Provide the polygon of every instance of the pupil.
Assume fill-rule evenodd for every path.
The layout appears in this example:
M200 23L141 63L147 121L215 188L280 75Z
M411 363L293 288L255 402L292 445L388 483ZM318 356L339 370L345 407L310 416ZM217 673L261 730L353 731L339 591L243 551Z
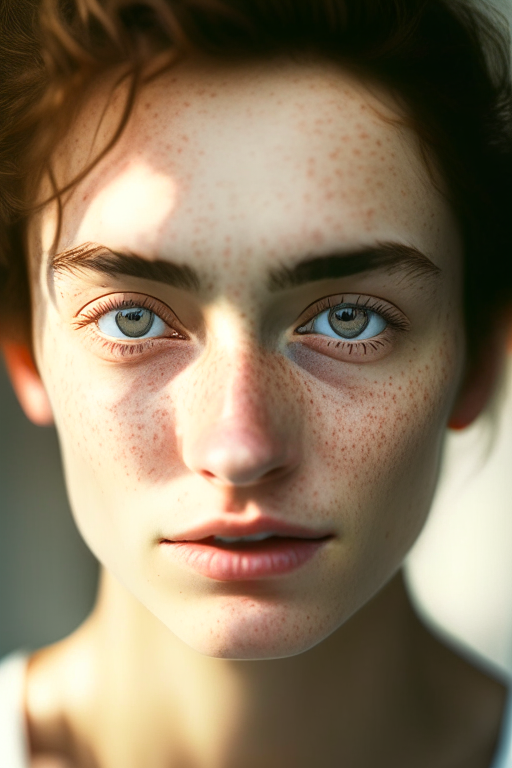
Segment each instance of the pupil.
M361 334L367 328L369 321L369 314L367 310L362 309L355 307L339 307L332 310L329 316L329 322L334 331L344 338L354 338Z
M154 316L153 312L147 309L141 308L130 308L119 311L116 315L116 323L118 327L125 335L133 338L137 338L145 335L151 328L153 324Z

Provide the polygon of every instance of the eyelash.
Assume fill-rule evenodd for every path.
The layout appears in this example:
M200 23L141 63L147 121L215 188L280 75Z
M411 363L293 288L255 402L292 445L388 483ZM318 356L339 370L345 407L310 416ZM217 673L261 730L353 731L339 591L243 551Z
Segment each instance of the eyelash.
M348 352L366 356L369 352L376 352L390 342L389 334L393 332L402 332L410 330L410 324L401 312L396 307L376 298L360 295L339 295L322 298L309 306L294 333L302 337L312 336L326 348ZM172 312L161 303L149 296L137 295L136 299L123 299L108 297L97 302L91 309L80 312L80 316L73 324L76 329L88 328L93 337L94 342L101 345L104 351L114 358L137 357L167 339L186 340L187 336L177 331L174 326L179 324ZM379 315L386 321L387 327L375 337L360 341L356 339L352 341L343 339L338 340L315 332L301 330L317 318L321 313L343 304L366 309ZM162 319L172 333L168 336L160 336L150 337L142 341L116 341L103 336L93 328L103 316L111 312L131 308L143 308L149 310Z
M96 303L91 309L81 312L81 316L73 324L75 329L87 328L93 334L94 343L100 343L105 351L114 357L136 357L158 344L164 339L184 340L188 338L173 327L177 322L175 316L162 304L151 297L138 295L136 299L117 299L109 297ZM151 311L163 320L163 321L173 333L169 336L163 337L150 337L141 341L115 341L102 336L92 329L102 317L110 312L133 308L142 308Z
M326 347L348 351L349 356L353 353L366 355L372 351L376 352L390 341L389 334L395 332L405 332L410 330L410 323L397 308L379 299L363 295L354 296L350 295L338 295L323 298L314 303L307 309L304 317L294 332L301 336L313 335L317 339L326 339L323 343ZM326 311L337 307L343 304L350 307L366 309L382 317L387 323L386 328L376 336L368 339L351 341L341 338L339 340L319 334L314 331L300 331Z

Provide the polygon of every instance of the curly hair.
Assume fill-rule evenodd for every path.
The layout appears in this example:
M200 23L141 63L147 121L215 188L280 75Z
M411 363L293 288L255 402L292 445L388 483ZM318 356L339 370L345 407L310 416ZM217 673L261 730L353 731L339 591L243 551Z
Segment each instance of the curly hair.
M494 322L498 322L512 300L512 93L508 36L503 18L495 11L474 8L467 0L0 0L0 289L3 295L3 328L21 323L28 332L30 312L25 239L26 224L34 210L36 192L44 175L52 179L51 154L69 127L85 89L102 72L121 67L121 80L129 85L124 110L114 135L97 158L63 189L52 190L56 199L86 174L117 141L127 122L146 66L159 52L170 51L176 58L199 54L230 61L285 54L295 57L306 54L338 62L340 66L383 85L407 106L407 124L417 132L426 162L433 157L443 172L450 202L458 218L465 246L465 317L470 350L475 354Z

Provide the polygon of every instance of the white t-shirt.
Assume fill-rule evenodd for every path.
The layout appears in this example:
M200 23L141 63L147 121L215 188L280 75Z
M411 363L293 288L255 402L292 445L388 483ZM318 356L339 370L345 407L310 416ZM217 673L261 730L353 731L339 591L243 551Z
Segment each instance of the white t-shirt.
M29 768L29 754L23 708L24 684L28 655L20 652L10 655L0 663L0 768ZM512 768L512 685L504 715L500 739L497 752L490 768Z

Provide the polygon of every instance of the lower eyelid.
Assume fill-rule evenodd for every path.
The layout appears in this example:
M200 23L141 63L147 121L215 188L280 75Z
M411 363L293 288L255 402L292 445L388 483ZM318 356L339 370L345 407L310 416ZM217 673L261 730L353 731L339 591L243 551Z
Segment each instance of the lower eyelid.
M91 317L85 322L75 324L77 329L81 328L84 333L88 344L96 354L112 362L133 359L134 361L142 358L147 354L157 350L168 348L169 342L185 341L187 337L175 329L158 316L165 328L166 333L160 335L136 337L122 337L111 336L102 331L98 326L98 320L105 315L101 315L98 319Z
M100 351L95 353L112 362L131 359L138 360L143 358L146 353L151 354L155 348L165 348L165 344L168 340L168 337L151 337L141 340L136 340L118 341L114 338L94 333L90 343L94 347Z
M136 342L131 344L121 343L106 338L100 340L104 347L107 347L111 354L116 357L123 357L132 356L140 354L153 345L154 339L150 339L146 342Z
M341 362L361 363L377 361L393 350L395 338L399 333L389 325L379 334L371 338L359 341L357 339L353 341L333 338L329 336L314 333L306 333L299 336L300 341L296 338L294 343L300 343L321 354Z

